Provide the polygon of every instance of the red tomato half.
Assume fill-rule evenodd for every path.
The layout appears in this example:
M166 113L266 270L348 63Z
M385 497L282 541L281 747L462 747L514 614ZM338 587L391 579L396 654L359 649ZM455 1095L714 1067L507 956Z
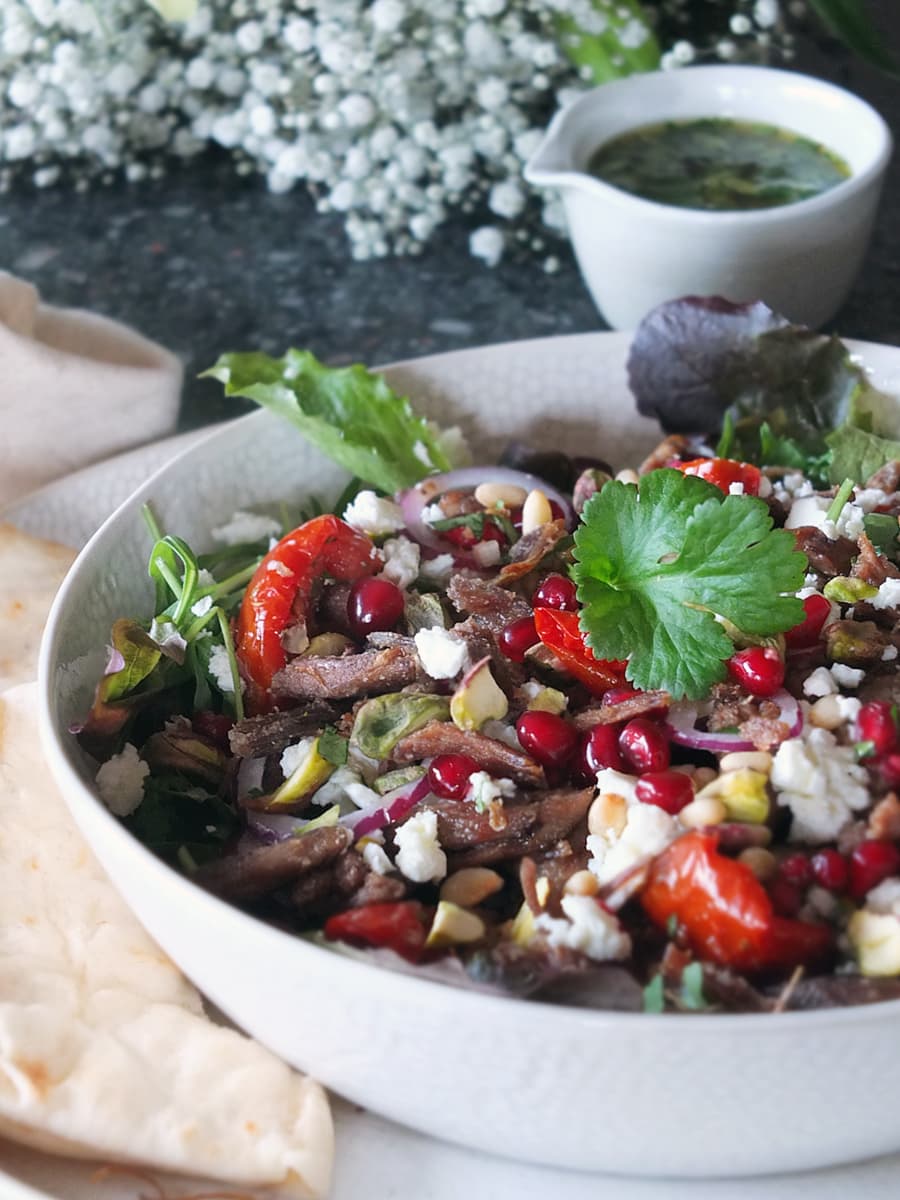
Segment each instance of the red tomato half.
M578 623L578 613L539 607L534 610L535 627L541 642L551 650L574 677L584 684L595 694L600 695L623 682L627 663L613 660L603 660L596 658L588 645Z
M724 458L705 459L701 458L685 462L676 462L671 465L685 474L698 476L728 494L732 484L739 483L743 485L744 494L756 496L759 492L761 473L755 465Z
M251 712L265 710L273 675L285 665L286 655L281 639L285 630L306 618L311 592L315 581L325 576L350 583L380 569L382 560L371 539L331 514L312 519L285 536L262 560L245 593L237 622L236 653L243 673L249 684L248 707Z

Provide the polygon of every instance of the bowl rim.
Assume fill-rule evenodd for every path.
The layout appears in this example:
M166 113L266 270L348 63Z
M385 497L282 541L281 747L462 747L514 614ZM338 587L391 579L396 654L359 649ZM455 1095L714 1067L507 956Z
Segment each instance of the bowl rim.
M872 105L856 93L824 79L794 71L747 64L704 64L667 71L661 70L628 76L590 89L556 112L546 129L543 138L523 169L524 178L535 186L579 190L622 208L632 208L635 214L692 226L709 223L721 230L736 225L768 226L811 217L842 203L850 203L884 173L894 150L894 138L886 121ZM776 83L803 83L854 105L868 118L879 139L869 163L832 187L808 199L751 210L706 210L666 204L630 193L574 166L543 167L540 160L565 137L571 124L614 90L624 94L648 86L665 87L664 80L681 89L688 78L701 96L719 79L753 77ZM778 125L792 132L788 121ZM640 123L628 128L639 129Z
M275 926L204 890L175 868L156 856L107 809L96 792L83 780L74 765L74 738L59 727L52 669L60 642L60 625L70 595L95 548L125 519L136 516L149 493L200 449L222 438L243 438L278 419L266 410L257 410L211 427L208 435L186 447L142 482L103 522L82 547L54 599L41 641L38 676L39 724L42 746L54 779L78 827L83 828L75 815L78 810L90 810L90 819L98 821L126 856L133 855L166 886L177 889L184 903L204 908L214 920L233 920L279 946L280 952L308 956L311 964L327 956L333 969L351 974L363 989L374 970L382 988L396 987L418 989L409 999L459 1005L500 1005L497 1015L509 1014L516 1004L521 1020L539 1022L556 1019L568 1033L622 1024L624 1028L659 1032L680 1022L711 1037L725 1029L755 1029L759 1026L787 1032L797 1026L807 1030L900 1018L900 999L810 1010L755 1013L648 1013L591 1008L478 991L360 959L320 945ZM849 344L854 353L864 350L867 343L854 341Z

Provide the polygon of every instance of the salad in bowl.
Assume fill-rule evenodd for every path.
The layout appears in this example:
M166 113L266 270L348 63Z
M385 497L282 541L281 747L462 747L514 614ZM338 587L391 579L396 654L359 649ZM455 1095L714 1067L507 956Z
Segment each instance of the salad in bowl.
M156 611L122 614L112 627L107 665L74 736L96 763L96 789L108 808L145 845L205 890L278 927L341 952L480 991L634 1012L779 1012L900 998L900 633L900 448L889 427L891 407L839 341L789 325L763 307L694 300L661 306L643 323L631 346L628 375L640 411L663 422L663 441L641 462L576 458L550 447L511 443L498 463L462 464L459 431L439 429L363 367L326 369L308 353L225 355L209 374L288 419L352 475L342 495L308 497L301 511L239 512L214 530L200 553L144 506Z

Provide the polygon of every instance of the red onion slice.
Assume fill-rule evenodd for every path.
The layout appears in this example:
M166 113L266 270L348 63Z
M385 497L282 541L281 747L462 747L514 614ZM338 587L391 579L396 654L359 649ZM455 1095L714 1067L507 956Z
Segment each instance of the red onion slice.
M386 805L374 810L361 810L341 818L341 823L352 830L360 838L377 830L388 824L401 820L431 791L427 773L424 777L385 796Z
M567 527L570 531L575 527L576 519L570 500L562 493L540 477L508 468L492 466L473 466L427 477L413 487L397 494L396 499L402 510L408 534L422 546L437 553L452 553L457 565L479 567L477 560L448 543L423 520L422 513L426 505L434 502L447 490L473 488L487 482L495 482L515 485L529 492L537 488L558 505L564 514Z
M256 835L258 839L266 843L272 843L290 839L307 821L295 815L280 813L264 813L251 811L247 813L247 827Z
M736 734L703 731L696 728L698 713L696 704L681 702L670 707L666 727L669 736L672 741L690 748L716 753L727 753L756 750L754 743ZM770 698L781 710L779 719L789 726L789 737L797 737L803 727L803 715L797 700L783 688Z

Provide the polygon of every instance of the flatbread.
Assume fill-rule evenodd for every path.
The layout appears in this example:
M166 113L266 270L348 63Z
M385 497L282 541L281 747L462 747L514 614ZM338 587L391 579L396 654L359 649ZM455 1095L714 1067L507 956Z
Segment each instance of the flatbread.
M27 534L6 523L0 523L0 693L6 688L36 678L39 645L45 622L54 596L77 553L71 548Z
M320 1086L301 1076L255 1042L205 1016L200 996L144 931L114 889L76 829L43 761L37 721L37 688L34 684L13 688L0 697L0 1133L48 1152L158 1168L242 1185L279 1184L290 1197L322 1197L329 1187L334 1137L327 1100Z

